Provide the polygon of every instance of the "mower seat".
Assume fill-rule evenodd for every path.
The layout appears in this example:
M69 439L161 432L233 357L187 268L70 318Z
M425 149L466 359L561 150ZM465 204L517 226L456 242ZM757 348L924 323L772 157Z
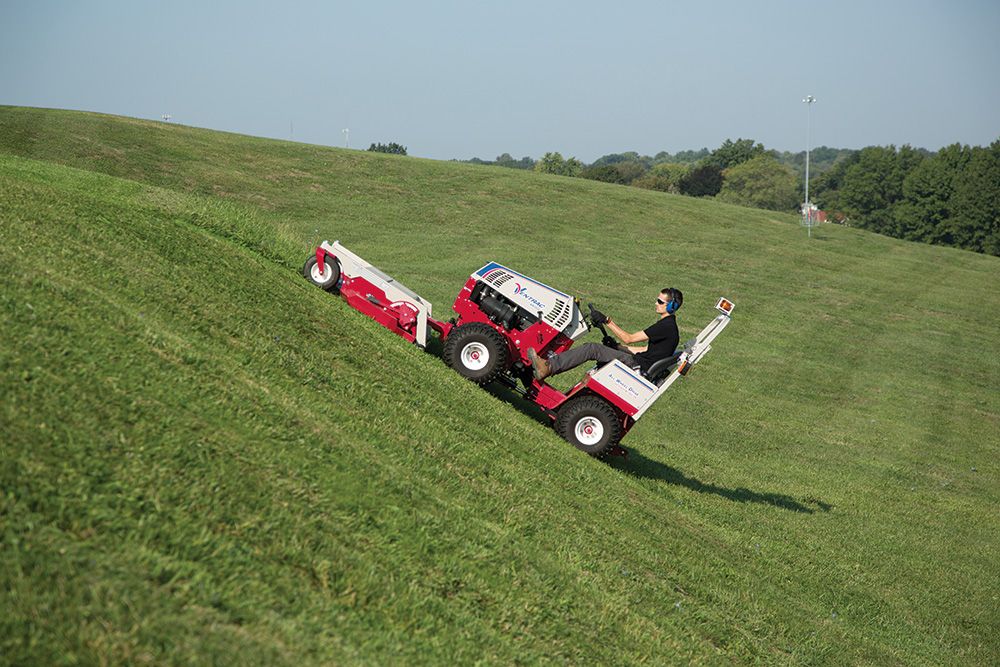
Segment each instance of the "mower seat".
M678 350L671 356L660 360L654 363L644 374L647 380L657 385L670 374L677 364L683 350Z
M659 385L673 370L677 364L682 353L693 348L697 341L697 336L685 342L677 348L672 356L660 360L656 362L648 369L644 375L646 379L655 384Z

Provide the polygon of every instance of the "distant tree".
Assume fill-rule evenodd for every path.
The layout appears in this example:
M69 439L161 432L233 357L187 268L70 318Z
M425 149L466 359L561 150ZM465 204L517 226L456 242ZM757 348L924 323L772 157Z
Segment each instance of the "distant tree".
M703 148L696 151L694 150L689 150L681 151L674 155L672 160L669 161L684 164L694 164L707 157L711 154L707 148Z
M702 163L714 165L723 170L743 163L767 152L762 143L756 143L751 139L741 139L734 142L728 139L718 148L713 151L708 157L704 159Z
M821 146L810 151L810 195L814 202L818 201L812 195L815 190L813 184L819 177L845 161L859 151L848 149L838 149ZM800 183L804 183L806 152L804 150L797 153L784 152L774 153L780 162L793 168Z
M566 162L560 152L547 152L536 164L534 168L535 172L554 174L562 174Z
M723 171L723 184L717 198L722 201L745 206L781 211L791 211L798 209L799 197L795 173L791 168L779 163L775 157L769 154L762 154Z
M615 165L621 181L626 184L631 184L637 179L641 177L648 171L649 167L643 162L633 161L629 161Z
M582 170L579 175L584 178L606 182L627 185L631 184L646 173L646 169L641 163L629 161L587 167Z
M903 180L903 198L894 209L895 233L903 239L936 243L954 243L949 238L951 232L945 223L954 216L952 212L954 194L972 155L972 149L955 144L942 149L936 154L917 165Z
M894 146L880 147L872 146L861 150L857 161L846 169L840 187L840 202L845 213L857 222L863 228L892 236L899 236L899 231L896 227L893 207L903 198L903 182L907 175L924 159L922 154L906 144L897 151Z
M588 166L595 168L612 165L628 160L625 155L620 153L614 153L601 156Z
M683 177L679 185L682 194L698 197L709 196L715 196L721 189L723 181L722 169L714 164L699 164Z
M952 201L952 217L945 225L953 244L963 248L1000 256L1000 139L985 148L973 147L968 163L956 185Z
M843 210L862 227L874 231L885 233L890 233L892 217L890 207L901 195L902 182L894 183L893 175L896 169L896 161L895 148L871 146L862 150L856 163L852 165L845 171L840 190Z
M652 175L661 176L666 176L672 179L675 183L679 183L682 177L686 175L691 169L691 164L668 162L664 162L656 165L651 169Z
M571 157L566 160L564 168L564 175L575 177L579 176L584 166L581 161L574 157Z
M829 170L814 177L810 177L810 199L829 214L836 219L842 219L847 217L841 195L841 190L847 170L860 160L861 151L853 151L840 161L834 164Z
M584 168L581 172L580 177L587 179L613 183L618 183L618 171L615 164L610 164L596 165L596 164Z
M497 157L495 161L488 161L475 157L468 160L452 160L454 161L480 165L493 166L499 166L509 168L530 170L534 168L536 162L531 158L526 156L518 160L514 160L509 153L504 153Z
M594 161L590 166L597 167L622 163L635 163L641 165L644 171L650 168L654 164L654 159L648 156L642 156L634 151L629 151L624 153L610 154L603 156Z
M583 163L574 157L564 159L560 152L549 152L544 155L542 159L535 164L534 170L541 173L547 173L568 176L578 176L583 168Z
M657 164L646 174L632 182L633 186L677 194L681 192L680 185L690 170L690 165L666 162Z
M407 155L407 151L406 147L394 142L387 144L377 143L379 144L372 143L367 151L403 155Z

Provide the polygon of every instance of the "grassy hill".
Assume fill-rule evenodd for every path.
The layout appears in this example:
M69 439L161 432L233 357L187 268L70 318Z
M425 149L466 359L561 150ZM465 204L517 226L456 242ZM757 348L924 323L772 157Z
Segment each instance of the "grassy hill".
M825 226L809 241L794 217L588 181L280 142L97 114L0 107L0 660L9 664L313 664L570 663L991 664L1000 660L1000 294L1000 259ZM442 364L304 281L297 271L313 244L336 239L431 300L440 319L469 273L493 259L596 304L632 330L651 322L653 296L667 284L683 288L682 336L702 328L721 294L736 301L735 320L702 363L646 416L627 437L631 458L606 464L583 456L502 395L475 389Z

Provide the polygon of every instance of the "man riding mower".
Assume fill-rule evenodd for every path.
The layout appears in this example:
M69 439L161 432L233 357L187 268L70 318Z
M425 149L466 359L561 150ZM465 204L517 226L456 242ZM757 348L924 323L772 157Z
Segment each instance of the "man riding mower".
M684 297L676 288L664 289L657 297L656 310L661 318L641 332L628 333L591 306L589 324L577 299L497 263L489 263L469 276L452 306L457 316L446 322L432 318L432 304L338 243L323 242L305 264L302 272L313 284L340 295L347 303L405 339L425 348L432 331L443 341L443 360L462 376L482 386L497 381L526 397L549 417L559 435L590 455L624 454L618 442L673 383L682 376L709 351L711 342L731 322L732 301L720 299L715 308L721 313L679 350L675 315ZM546 376L578 366L588 360L603 362L565 394L545 383ZM569 349L590 330L592 324L602 331L605 345L592 343ZM605 328L605 324L626 347L622 349ZM646 342L645 350L635 344Z

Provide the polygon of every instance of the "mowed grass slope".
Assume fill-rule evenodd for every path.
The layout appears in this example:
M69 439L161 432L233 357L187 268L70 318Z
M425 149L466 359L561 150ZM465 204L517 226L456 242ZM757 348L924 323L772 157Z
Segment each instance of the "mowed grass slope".
M810 242L792 217L583 181L263 140L107 116L0 107L2 453L0 654L11 663L64 661L258 663L514 661L988 664L1000 658L1000 476L997 471L1000 358L996 258L905 243L843 228L825 228ZM607 466L579 454L515 407L465 383L446 367L308 284L295 271L320 238L337 239L433 301L441 318L469 272L494 259L597 304L631 329L647 325L655 292L670 283L686 291L681 333L691 336L712 317L711 305L723 293L738 302L734 321L705 360L628 435L631 458Z

